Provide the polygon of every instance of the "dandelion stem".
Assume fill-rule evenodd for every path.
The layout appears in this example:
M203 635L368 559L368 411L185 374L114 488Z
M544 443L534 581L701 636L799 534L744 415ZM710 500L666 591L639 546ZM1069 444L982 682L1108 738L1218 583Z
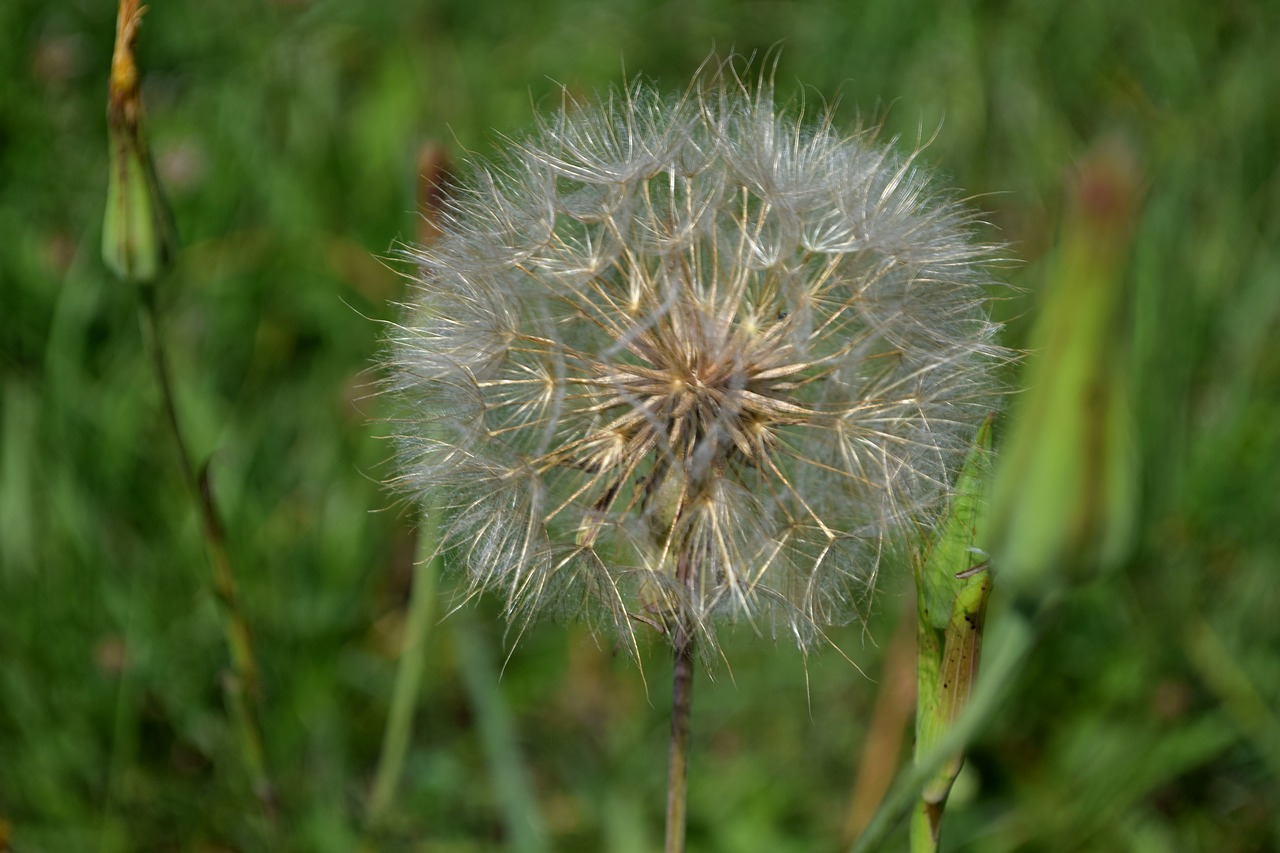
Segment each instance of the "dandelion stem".
M140 292L140 322L160 391L167 424L176 448L183 476L200 515L200 524L212 575L212 587L219 604L218 609L232 665L231 669L222 680L227 706L240 737L242 760L269 825L276 828L277 820L274 789L267 770L263 740L257 716L257 700L260 693L260 679L248 624L239 607L235 580L227 550L225 534L219 518L206 468L196 469L181 429L161 336L153 288L145 285Z
M665 847L666 853L682 853L685 848L688 748L689 738L693 664L692 643L685 641L678 644L674 653L672 714Z
M686 614L676 616L672 637L674 646L671 733L668 782L665 849L666 853L684 853L686 833L687 774L692 692L694 636ZM695 576L692 557L684 552L677 560L676 576L678 584L689 589Z

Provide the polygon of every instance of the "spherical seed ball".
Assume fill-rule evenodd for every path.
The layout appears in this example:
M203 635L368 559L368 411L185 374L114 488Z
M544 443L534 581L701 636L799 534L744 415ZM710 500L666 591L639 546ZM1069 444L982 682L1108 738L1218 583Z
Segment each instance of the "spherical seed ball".
M829 123L778 110L767 80L751 91L727 71L672 101L636 84L589 106L566 105L496 164L479 165L442 220L443 237L411 253L421 272L403 319L391 333L390 390L402 400L399 486L443 512L442 549L475 588L505 595L508 617L521 622L544 612L581 614L614 629L631 649L639 626L691 633L704 649L713 647L720 617L811 643L825 626L856 616L885 554L944 502L954 469L992 403L992 368L1001 356L984 304L988 247L971 240L972 217L905 158L861 135L838 136Z

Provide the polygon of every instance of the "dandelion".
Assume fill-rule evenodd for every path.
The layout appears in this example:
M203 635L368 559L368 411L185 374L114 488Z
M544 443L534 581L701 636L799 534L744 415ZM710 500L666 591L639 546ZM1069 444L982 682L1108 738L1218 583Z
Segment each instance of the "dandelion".
M637 626L651 625L674 639L683 630L703 649L715 648L716 621L741 621L808 645L828 626L856 616L885 554L944 500L951 474L990 405L995 327L984 311L986 247L971 240L972 216L906 158L875 144L866 133L840 137L825 116L815 124L777 107L767 78L752 90L726 68L671 102L638 83L584 108L567 103L499 163L480 167L444 217L442 238L412 253L421 274L405 317L392 334L392 388L409 407L399 438L403 488L446 505L445 550L476 589L505 595L507 616L520 623L542 613L582 615L608 625L634 650Z
M752 89L726 63L678 99L666 100L641 83L617 90L595 105L565 104L497 163L478 166L440 221L441 237L414 252L419 284L391 338L391 388L408 406L399 438L402 488L443 508L442 552L466 573L472 592L492 590L505 597L507 618L521 627L538 614L582 615L611 629L634 654L640 625L663 633L676 649L667 850L683 848L684 770L692 654L715 650L717 622L740 622L809 647L827 627L857 615L883 560L917 524L937 517L956 468L990 405L992 367L1001 357L984 304L988 247L972 241L973 215L905 158L863 133L840 136L827 114L808 124L801 110L778 109L767 74Z

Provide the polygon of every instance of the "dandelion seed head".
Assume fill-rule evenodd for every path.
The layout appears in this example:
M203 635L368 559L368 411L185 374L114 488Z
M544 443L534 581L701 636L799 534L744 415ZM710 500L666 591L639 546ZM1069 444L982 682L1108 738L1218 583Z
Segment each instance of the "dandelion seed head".
M615 632L631 650L640 626L686 626L706 649L715 647L717 621L738 621L809 644L828 626L857 616L886 554L944 501L956 466L991 403L993 366L1002 358L984 305L990 247L973 241L973 216L907 158L861 134L840 136L825 115L815 122L776 106L769 80L746 86L727 68L673 100L637 83L584 107L567 102L497 162L480 166L441 221L443 237L411 252L421 275L390 342L390 390L403 401L398 485L444 509L443 550L474 587L504 596L508 618L520 623L543 613L582 615Z

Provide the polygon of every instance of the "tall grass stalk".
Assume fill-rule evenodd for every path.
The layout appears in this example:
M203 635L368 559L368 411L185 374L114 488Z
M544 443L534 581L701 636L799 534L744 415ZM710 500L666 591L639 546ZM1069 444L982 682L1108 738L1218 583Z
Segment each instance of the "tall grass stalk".
M438 549L440 516L435 500L428 500L417 533L416 557L409 608L388 718L384 733L367 810L367 821L372 829L388 816L394 803L411 739L412 721L421 687L422 674L426 659L427 639L434 607L441 561ZM439 224L451 185L450 164L447 148L429 142L420 150L416 186L419 243L426 246L439 236Z
M237 587L228 552L225 533L217 512L207 467L195 468L180 425L152 289L143 287L140 297L140 322L161 397L167 425L174 443L182 473L196 507L211 571L211 581L232 666L221 681L228 708L239 735L241 757L254 791L270 824L276 822L276 800L268 769L258 715L261 681L248 623L239 605Z
M476 717L491 779L507 831L508 849L517 853L539 853L548 849L545 828L512 717L501 691L493 657L481 629L468 609L462 607L449 620L456 649L458 670Z
M436 549L436 513L430 509L418 533L418 558L415 562L409 610L393 690L390 709L368 806L368 823L374 828L385 818L393 806L402 774L404 760L410 746L413 718L421 688L422 675L426 660L427 642L435 604L439 559Z
M233 668L222 679L227 706L239 736L242 761L270 826L276 826L275 794L269 777L257 711L261 683L247 620L240 609L224 531L220 521L206 467L195 465L180 423L157 310L157 283L172 266L179 243L170 211L156 173L144 127L140 77L133 52L144 9L134 0L120 0L109 80L107 118L110 152L109 176L102 239L103 261L117 276L136 286L142 335L160 393L166 425L174 443L182 476L196 508L211 570L211 582Z

